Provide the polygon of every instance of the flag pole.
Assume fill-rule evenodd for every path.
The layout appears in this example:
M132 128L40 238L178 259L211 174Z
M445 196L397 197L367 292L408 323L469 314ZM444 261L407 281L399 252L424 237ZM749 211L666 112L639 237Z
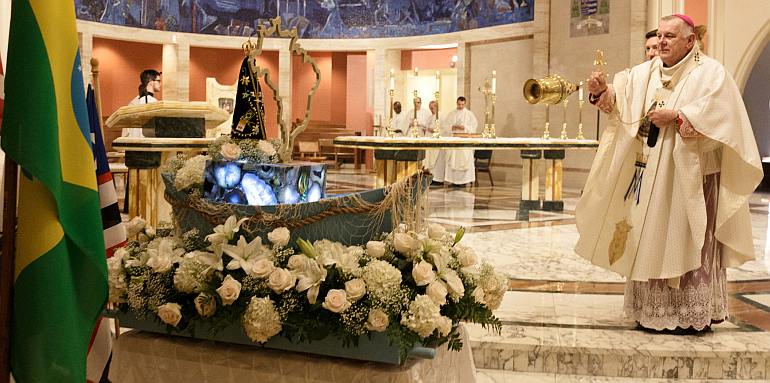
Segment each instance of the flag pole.
M5 164L3 223L2 254L0 258L0 364L0 383L10 383L11 320L13 307L13 299L12 295L15 269L14 263L15 251L16 213L17 201L17 180L18 168L16 162L6 155Z

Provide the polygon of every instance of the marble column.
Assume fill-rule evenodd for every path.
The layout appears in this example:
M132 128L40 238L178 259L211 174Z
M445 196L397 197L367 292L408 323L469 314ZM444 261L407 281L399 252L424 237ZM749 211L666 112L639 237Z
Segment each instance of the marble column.
M93 54L93 34L89 32L78 33L79 37L79 42L81 61L81 65L83 78L85 89L87 89L88 84L91 83L91 67L90 60Z
M471 47L469 43L458 42L457 52L458 60L456 64L457 74L457 92L458 96L464 96L466 99L466 109L473 110L471 103L471 99L474 94L471 90L471 73L472 69L471 62Z
M282 99L283 107L281 118L283 122L289 125L285 126L289 129L291 128L292 114L292 54L288 49L288 41L287 46L282 48L279 52L279 74L278 79L279 95Z
M551 0L535 0L535 12L533 32L534 32L533 43L533 55L532 78L538 79L550 75L550 50L551 28ZM545 123L545 108L541 107L532 108L532 128L530 136L535 137L542 136Z
M171 43L163 45L162 62L162 76L163 84L161 94L161 99L169 101L189 101L189 75L190 47L189 43Z

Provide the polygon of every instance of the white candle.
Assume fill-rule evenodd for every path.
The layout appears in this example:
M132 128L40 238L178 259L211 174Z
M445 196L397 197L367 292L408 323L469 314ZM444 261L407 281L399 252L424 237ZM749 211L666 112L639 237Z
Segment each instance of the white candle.
M438 71L436 71L436 92L439 92L440 90L440 72Z
M394 69L392 68L390 72L390 90L394 90Z
M581 80L579 87L579 101L583 101L583 83Z
M492 82L492 93L495 94L496 94L496 71L493 71Z
M418 73L418 69L419 68L415 67L414 72L414 80L413 87L416 92L417 88L417 83L416 85Z

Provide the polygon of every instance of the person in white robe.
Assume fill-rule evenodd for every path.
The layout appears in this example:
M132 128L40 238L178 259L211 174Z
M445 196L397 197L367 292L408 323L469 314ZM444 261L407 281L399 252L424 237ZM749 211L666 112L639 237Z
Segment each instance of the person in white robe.
M414 121L416 115L418 130L418 137L423 137L431 135L427 131L428 124L431 117L431 112L425 108L421 108L422 103L420 97L418 97L413 100L414 108L406 113L406 117L401 129L405 134L406 137L412 137L412 129L414 129Z
M447 137L452 133L447 133L441 130L441 128L445 119L444 113L438 110L438 105L436 101L430 101L429 108L431 114L427 124L425 136L428 137L432 137L434 133L435 129L439 128L439 133L441 137ZM425 158L423 161L423 166L428 169L433 173L435 168L436 162L440 152L443 151L440 149L436 149L432 150L426 150ZM435 122L438 117L438 124Z
M473 149L453 149L449 150L443 150L439 153L434 170L434 182L444 182L456 185L464 185L475 181L475 174L473 153ZM457 108L448 114L442 127L442 137L451 137L461 133L469 134L476 133L478 122L472 112L465 108L466 99L462 96L457 99ZM444 131L451 134L444 135Z
M145 70L140 75L140 79L141 83L139 87L139 92L138 96L131 100L128 105L130 106L155 102L159 101L153 96L161 90L161 73L154 70ZM123 128L122 133L122 137L140 138L144 137L141 128Z
M405 121L408 119L407 113L402 110L402 106L400 102L396 101L393 105L393 119L392 126L394 137L405 137L405 131L401 129L405 125Z
M740 92L733 79L721 64L700 52L691 19L681 14L662 18L658 30L658 57L615 75L612 85L607 85L602 73L594 72L588 82L589 100L610 116L576 212L576 224L580 237L575 248L576 253L597 265L617 272L627 278L624 312L644 329L687 333L704 330L728 318L726 268L739 266L755 258L748 199L764 176L756 143Z

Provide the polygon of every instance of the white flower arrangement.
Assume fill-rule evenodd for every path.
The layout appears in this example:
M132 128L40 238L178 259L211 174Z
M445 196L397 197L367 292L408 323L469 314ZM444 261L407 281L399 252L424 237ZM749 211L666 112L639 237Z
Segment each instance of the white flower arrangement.
M154 317L167 324L169 332L184 330L194 322L208 323L215 332L232 323L240 323L253 341L262 343L279 334L300 342L316 338L318 334L328 334L342 340L346 344L356 344L358 337L367 333L387 331L390 340L397 340L402 362L416 341L427 343L436 341L456 350L463 347L454 325L460 321L476 322L500 331L500 324L491 311L499 306L509 281L479 259L472 250L457 243L462 236L462 231L454 237L434 225L424 234L412 232L384 233L364 246L348 246L330 240L319 240L312 244L298 239L298 251L288 246L291 232L281 227L265 236L248 239L239 227L243 221L232 216L203 241L188 241L170 234L173 230L153 230L154 237L148 236L143 222L135 222L132 227L142 227L142 241L130 240L108 263L111 301L141 317Z

